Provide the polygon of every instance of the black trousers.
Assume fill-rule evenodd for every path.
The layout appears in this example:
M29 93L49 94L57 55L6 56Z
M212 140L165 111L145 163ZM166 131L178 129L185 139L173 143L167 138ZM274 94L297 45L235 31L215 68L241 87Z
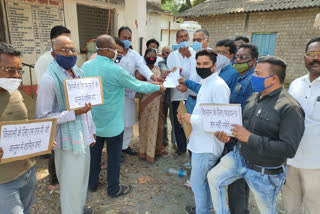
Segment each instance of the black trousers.
M56 171L54 157L54 150L52 150L52 153L49 158L48 163L49 180L49 181L51 185L55 185L59 184L56 173Z
M95 145L92 147L90 147L91 159L90 165L89 184L88 186L91 191L95 191L97 189L99 180L99 176L101 168L101 158L102 150L106 140L107 146L107 180L108 184L107 187L107 191L110 196L115 196L120 188L119 183L120 185L119 177L120 179L120 170L121 158L123 139L123 132L117 136L111 137L101 137L97 136Z
M177 111L180 101L173 101L172 104L173 115L174 123L174 128L177 145L177 152L185 153L186 152L187 142L186 137L185 135L182 127L181 124L179 124L177 117Z

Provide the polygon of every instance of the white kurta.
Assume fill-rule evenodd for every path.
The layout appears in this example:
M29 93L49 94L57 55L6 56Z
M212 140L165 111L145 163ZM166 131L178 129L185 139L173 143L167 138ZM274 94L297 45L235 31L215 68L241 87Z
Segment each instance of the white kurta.
M46 71L48 66L50 62L54 59L51 54L51 51L48 51L41 55L35 64L35 71L36 77L38 84L39 84L42 74Z
M134 76L136 70L138 70L141 74L143 76L148 80L150 81L150 79L153 74L149 68L146 65L142 56L141 56L135 51L131 49L129 49L127 54L121 58L119 65L126 70L127 70L130 75ZM134 100L136 91L135 93L134 91L127 89L125 89L125 94L124 115L124 126L126 127L130 127L134 125L136 121L135 108L135 104Z

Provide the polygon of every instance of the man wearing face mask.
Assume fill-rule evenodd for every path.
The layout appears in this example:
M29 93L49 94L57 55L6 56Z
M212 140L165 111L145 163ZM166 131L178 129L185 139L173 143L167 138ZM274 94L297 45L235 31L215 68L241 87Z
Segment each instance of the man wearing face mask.
M301 141L300 145L294 158L288 160L288 171L286 181L282 193L284 205L289 214L314 214L319 212L320 202L318 199L320 192L319 182L320 174L320 147L319 143L320 135L320 36L311 40L307 43L304 57L305 65L309 73L295 80L291 83L288 91L301 105L306 115L305 124L305 131Z
M234 40L221 40L216 43L216 50L218 54L217 61L217 72L220 77L226 82L232 92L237 82L238 77L239 75L233 67L233 65L232 67L234 55L235 55L236 47L233 41ZM197 94L199 90L201 86L202 85L191 80L182 78L179 81L180 84L185 84L187 88L195 92ZM203 33L202 34L195 32L194 37L198 38L198 35L202 35ZM202 44L202 48L203 47L207 48L206 43ZM200 40L203 41L205 40Z
M83 64L82 68L86 76L90 77L101 76L102 80L105 104L93 107L93 116L97 129L97 142L91 149L91 160L89 184L89 191L97 191L99 180L99 175L101 168L101 155L105 140L107 143L107 191L109 196L113 197L117 197L128 194L132 191L131 185L119 185L121 155L124 132L124 114L123 116L124 104L125 88L142 93L151 93L157 91L165 92L165 87L143 82L136 79L120 66L119 66L113 62L117 55L116 44L113 38L108 35L101 35L96 39L97 55L94 59Z
M238 50L234 58L235 58L233 66L238 72L234 77L235 81L234 88L231 92L230 99L230 103L237 104L241 104L242 111L245 109L246 101L251 95L254 92L251 83L251 78L254 72L255 65L259 54L256 46L252 44L242 44ZM231 214L249 214L249 193L250 193L248 185L244 179L239 179L232 183L228 187L228 198L229 206ZM237 141L233 139L225 146L225 153L232 151L237 142Z
M196 103L196 95L201 87L200 80L201 79L197 73L194 73L193 76L188 79L182 77L179 81L180 84L178 88L182 93L188 89L192 90L191 96L188 97L186 105L187 111L188 113L192 113L193 110ZM217 64L216 71L221 78L225 80L225 81L231 90L234 86L235 80L237 78L233 78L234 74L235 74L234 70L234 68L232 72L229 68L230 61L226 56L219 54L218 53L217 60ZM203 48L204 49L210 49L212 48L208 47L210 39L208 31L204 29L199 29L201 30L197 30L194 34L193 40L193 44L192 46L195 51L197 51ZM226 71L227 70L230 74L231 72L230 76L225 75L226 72L221 73L222 71Z
M208 31L204 29L200 29L195 32L193 36L193 43L192 48L196 51L197 51L204 48L208 48L209 43L210 39L209 40L209 35Z
M297 101L290 95L286 91L283 87L287 65L282 59L271 56L259 58L254 74L251 78L252 89L257 93L252 94L248 99L243 114L243 126L233 124L232 134L237 141L237 146L235 146L233 151L222 157L220 163L211 170L208 174L208 180L213 201L215 213L220 214L230 213L226 203L225 190L225 186L241 178L245 179L253 193L258 207L261 213L277 213L276 199L285 179L287 169L286 164L287 158L291 158L295 155L304 131L304 114L303 110ZM215 135L220 141L226 143L230 142L230 137L223 132L216 132Z
M1 164L0 165L0 205L1 213L11 214L12 213L30 213L36 185L35 161L32 159L27 159ZM0 43L0 121L5 121L28 120L28 111L21 94L18 89L21 82L21 77L23 73L22 67L21 52L14 49L10 44ZM3 151L0 147L0 161L3 154Z
M142 56L138 53L132 49L131 45L132 37L132 32L130 28L123 26L118 31L118 37L125 45L124 51L121 60L118 64L127 71L130 75L134 77L136 69L143 77L149 81L163 82L163 79L154 75L151 71L146 65ZM136 153L129 145L132 139L133 135L133 126L136 122L136 117L135 104L134 100L136 92L129 89L125 89L125 95L124 118L125 127L123 139L123 146L122 150L126 153L131 155L135 155Z
M35 64L35 71L37 82L39 83L40 80L43 73L46 71L49 64L53 59L52 55L51 54L51 50L50 50L41 55ZM63 35L67 36L71 38L71 33L69 29L64 26L60 25L59 25L52 27L50 34L50 39L51 41L61 35ZM54 176L52 177L54 178L49 178L54 180L50 183L53 185L57 183L57 181L55 181L56 177L55 172L53 171L53 175L50 172L50 176ZM50 170L55 170L54 169L54 162L52 166L49 166L49 168L53 168L53 169ZM53 163L49 163L49 165L51 164Z
M55 138L57 145L55 149L55 163L57 176L60 184L60 191L61 209L63 214L93 213L92 208L85 208L90 166L90 151L89 147L94 145L96 132L94 123L91 114L91 103L87 104L86 107L72 111L67 111L66 107L63 83L64 79L79 78L84 77L83 72L76 66L77 56L77 52L71 39L67 36L61 35L52 41L52 55L54 59L49 65L46 72L43 74L38 87L36 109L36 118L57 118L57 126Z
M207 179L207 173L215 164L223 152L224 144L220 142L211 134L205 133L201 124L202 119L200 109L200 103L206 103L225 104L229 103L230 90L224 80L220 78L216 72L215 73L217 55L213 50L203 49L198 51L196 55L197 65L196 70L201 79L202 85L199 91L196 105L192 114L178 115L180 124L183 121L192 125L192 132L189 139L188 150L192 151L192 160L191 162L192 166L190 182L194 195L196 210L196 214L210 214L213 207ZM184 208L186 213L194 213L192 207L188 206Z
M180 29L176 34L176 41L179 45L179 49L175 51L171 52L167 59L167 65L170 70L173 70L174 67L179 68L174 72L180 72L181 77L190 78L196 74L196 69L195 51L190 47L188 42L189 40L189 36L188 32L184 29ZM189 93L186 89L182 90L180 85L176 86L178 87L170 90L174 121L174 128L177 144L177 149L175 154L178 155L184 154L186 151L186 138L183 130L176 117L177 113L178 105L179 107L180 100L187 100Z
M42 75L47 69L48 66L53 59L54 59L51 54L52 50L50 50L41 55L35 64L35 73L38 84L40 80ZM59 184L56 172L54 160L54 151L52 151L52 153L49 158L48 163L49 181L50 183L49 188L54 191L59 189ZM51 41L61 35L63 35L67 36L71 38L71 34L70 30L63 26L59 25L57 25L51 29L50 35L50 39Z

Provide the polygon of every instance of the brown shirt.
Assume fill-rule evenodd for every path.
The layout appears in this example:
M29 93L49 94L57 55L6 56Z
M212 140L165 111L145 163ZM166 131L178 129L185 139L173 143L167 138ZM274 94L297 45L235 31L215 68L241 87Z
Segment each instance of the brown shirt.
M0 121L7 121L24 120L28 120L28 112L21 93L17 90L11 94L2 92L0 92ZM35 165L35 161L29 159L22 160L1 164L0 162L0 184L7 183L14 180L23 174ZM0 145L1 147L1 142Z

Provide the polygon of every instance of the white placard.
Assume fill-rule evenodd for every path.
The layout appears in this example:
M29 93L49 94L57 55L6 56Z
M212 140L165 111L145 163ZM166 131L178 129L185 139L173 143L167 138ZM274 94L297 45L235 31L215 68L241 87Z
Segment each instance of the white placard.
M89 78L84 78L68 79L64 81L67 107L68 110L73 110L78 109L84 107L86 103L91 103L92 106L104 104L102 85L101 82L101 77L91 77Z
M1 163L6 162L22 159L33 156L36 156L36 154L45 154L50 152L52 148L52 142L54 138L55 131L56 125L56 119L46 119L44 120L18 121L14 122L13 121L7 122L1 122L0 145L3 149L4 153Z
M170 72L168 76L166 78L163 84L164 87L167 88L177 88L175 87L179 85L178 79L179 81L179 77L180 79L181 77L178 71L180 70L176 69L178 70L174 72Z
M228 135L232 135L231 129L234 128L230 125L235 124L242 126L242 116L241 105L239 104L200 104L201 113L203 126L204 130L209 133L213 133L217 131L223 131L227 133Z

